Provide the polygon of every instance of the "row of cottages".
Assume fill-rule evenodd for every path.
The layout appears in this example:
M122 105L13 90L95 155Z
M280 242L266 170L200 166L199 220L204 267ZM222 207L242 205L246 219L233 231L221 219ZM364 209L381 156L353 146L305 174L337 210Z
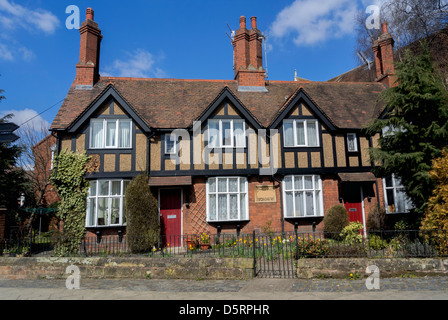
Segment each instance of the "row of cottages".
M126 221L124 198L126 187L134 176L143 173L150 175L149 185L159 203L162 232L167 235L182 235L202 233L262 231L264 226L280 231L323 229L323 217L331 206L342 203L348 210L351 220L365 223L370 210L377 204L395 209L393 203L385 203L388 190L398 191L383 183L383 177L375 177L371 172L373 164L369 158L368 149L377 145L379 134L369 137L362 129L371 119L381 116L384 107L379 103L379 94L389 86L394 72L392 54L393 40L385 29L375 48L378 60L377 81L357 83L315 82L298 79L294 81L266 81L262 53L262 36L255 17L250 18L250 30L242 16L232 42L234 50L234 80L192 80L103 77L98 74L101 32L90 8L80 30L81 40L79 61L76 67L76 77L50 128L57 139L57 150L85 151L99 162L98 170L87 177L90 182L85 228L91 233L114 234L125 231Z

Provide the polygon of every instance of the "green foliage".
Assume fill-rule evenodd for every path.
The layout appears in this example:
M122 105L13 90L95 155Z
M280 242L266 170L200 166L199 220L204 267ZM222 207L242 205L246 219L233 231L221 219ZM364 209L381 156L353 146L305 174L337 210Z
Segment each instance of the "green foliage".
M346 227L349 223L349 216L347 210L341 205L335 205L329 209L323 220L324 224L324 228L325 236L334 239L339 239L339 235L345 226Z
M147 252L157 244L160 236L160 226L158 212L158 205L157 201L151 192L148 183L148 177L145 175L138 175L131 181L126 190L125 196L126 202L125 207L126 211L127 231L127 239L129 247L132 253Z
M376 119L366 130L373 135L384 130L388 131L379 140L379 148L370 148L371 159L380 163L378 167L374 169L374 173L382 175L393 173L400 178L408 196L415 206L415 210L421 215L424 211L426 202L429 198L434 187L433 183L428 174L431 168L431 161L441 155L443 148L448 144L448 94L442 78L435 70L426 44L422 44L422 55L414 56L409 50L405 52L403 61L396 64L396 70L397 80L396 85L383 92L381 97L386 105L386 113L384 118Z
M433 169L428 173L436 185L436 187L433 191L432 197L430 197L425 215L422 221L421 229L426 230L432 230L436 231L441 230L448 230L448 153L446 149L443 152L441 157L434 160L433 163ZM432 237L436 248L440 254L448 254L448 239L446 233L442 231L434 237Z
M55 251L55 255L64 256L78 253L79 246L85 234L85 225L86 203L89 187L88 183L85 176L88 171L88 166L90 159L85 153L80 154L76 153L62 151L55 159L56 165L51 177L51 182L58 192L60 199L59 209L57 215L59 219L63 221L63 232L59 237Z
M388 243L387 244L387 240L383 239L379 236L375 234L371 234L369 235L368 244L370 249L375 250L381 250L387 247Z
M22 149L16 145L9 143L0 143L0 206L4 206L9 209L8 211L9 215L7 219L11 220L15 219L17 208L17 200L22 192L26 194L30 193L31 187L30 181L26 178L26 174L24 170L17 166L17 162L21 155ZM12 113L0 118L0 123L4 123L12 117Z
M363 228L363 224L357 221L354 221L348 224L341 232L340 235L344 240L345 243L352 244L361 243L363 238L361 232Z
M307 258L314 257L322 257L326 256L329 252L329 248L328 243L326 240L317 239L313 239L313 237L308 237L301 240L291 243L293 244L292 249L295 253L295 244L297 243L299 257Z

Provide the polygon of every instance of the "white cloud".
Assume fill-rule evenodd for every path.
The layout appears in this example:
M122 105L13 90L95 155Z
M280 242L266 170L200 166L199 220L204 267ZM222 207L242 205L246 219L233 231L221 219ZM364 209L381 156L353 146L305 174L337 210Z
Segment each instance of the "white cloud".
M343 36L354 32L354 19L357 8L357 2L352 0L322 0L318 1L310 0L295 0L291 5L283 9L277 16L270 28L269 34L274 38L280 39L292 34L294 43L299 46L305 46L312 45L324 42L329 39Z
M27 127L35 131L39 131L43 128L49 128L50 124L44 119L33 109L26 108L22 110L6 110L0 112L0 118L8 114L13 114L13 118L7 120L20 126L22 125Z
M23 6L8 0L0 0L0 27L1 33L0 37L2 42L0 45L0 60L11 61L15 60L17 58L27 61L31 61L35 56L32 50L18 43L16 39L13 35L17 29L23 29L31 33L43 33L49 35L53 34L58 27L60 23L59 19L51 12L39 8L35 9L28 9Z
M10 48L4 44L0 44L0 60L5 60L10 61L14 60L13 54Z
M126 52L127 60L122 60L118 59L114 61L112 65L105 67L105 70L100 73L104 76L129 77L136 77L141 78L156 77L158 78L167 76L166 74L161 68L154 66L158 61L162 59L161 57L156 57L149 52L143 49L137 49L133 52Z
M36 29L42 31L47 34L53 34L60 23L59 19L51 12L39 8L35 9L29 9L22 6L11 1L5 0L0 0L0 22L3 27L9 29L13 29L19 26L31 30L35 30Z

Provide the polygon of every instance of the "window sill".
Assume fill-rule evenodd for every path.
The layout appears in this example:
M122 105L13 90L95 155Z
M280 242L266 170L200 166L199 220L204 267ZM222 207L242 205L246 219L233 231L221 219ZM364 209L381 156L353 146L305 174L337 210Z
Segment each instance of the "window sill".
M93 226L85 226L86 229L97 229L114 228L122 228L127 226L127 224L124 224L120 225L117 224L113 225L109 225Z
M322 218L325 216L321 215L315 215L311 216L298 216L288 217L284 216L284 219L307 219L318 218Z
M247 219L243 220L216 220L210 221L212 220L207 220L207 223L215 223L219 224L236 223L245 223L250 221L250 219Z
M90 147L86 150L91 151L96 151L100 150L103 151L103 150L107 151L124 150L130 150L134 149L132 147L122 148L115 147L99 148L94 148Z

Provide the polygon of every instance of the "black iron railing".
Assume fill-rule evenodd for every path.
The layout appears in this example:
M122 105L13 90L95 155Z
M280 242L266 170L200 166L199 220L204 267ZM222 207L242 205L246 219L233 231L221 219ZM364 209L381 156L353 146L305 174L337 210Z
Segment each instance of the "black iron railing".
M260 265L271 266L275 263L290 265L294 259L325 257L362 257L377 258L386 257L391 258L404 257L443 257L448 256L448 230L413 230L395 231L383 230L349 235L334 234L321 232L297 232L262 234L254 233L237 235L233 234L223 234L171 235L152 238L122 236L84 237L76 251L70 254L84 256L119 256L142 255L150 257L166 257L178 255L188 256L241 257L253 258ZM16 237L0 241L0 252L4 255L45 255L50 256L55 255L55 248L61 245L60 238L48 236L40 236L34 234L24 237Z

